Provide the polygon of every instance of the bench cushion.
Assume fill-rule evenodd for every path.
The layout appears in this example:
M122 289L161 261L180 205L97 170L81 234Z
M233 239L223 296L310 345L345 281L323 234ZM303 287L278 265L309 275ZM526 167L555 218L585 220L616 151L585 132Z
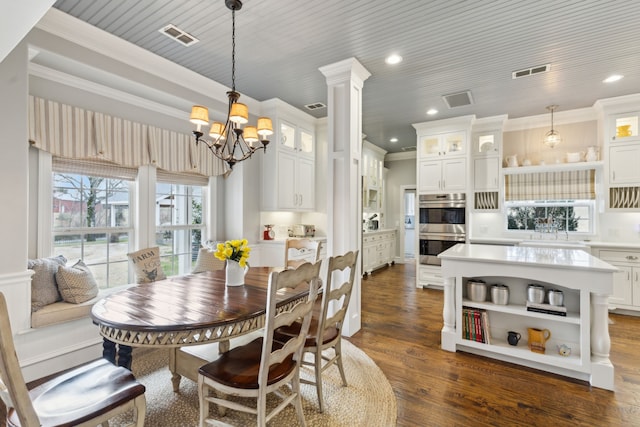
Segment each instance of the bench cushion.
M99 300L113 293L127 288L134 285L127 285L123 287L105 289L101 289L96 297L81 303L75 304L62 301L47 305L37 311L32 313L31 318L31 328L37 328L60 323L89 317L93 304Z

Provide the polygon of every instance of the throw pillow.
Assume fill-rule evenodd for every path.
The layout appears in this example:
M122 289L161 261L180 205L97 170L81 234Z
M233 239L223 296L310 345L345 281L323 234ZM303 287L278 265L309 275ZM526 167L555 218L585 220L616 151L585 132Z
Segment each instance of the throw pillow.
M225 266L225 262L216 258L214 255L214 251L204 247L199 250L195 266L192 270L192 273L198 273L207 271L211 271L223 269Z
M58 285L58 289L64 301L70 303L78 304L89 300L97 296L99 291L97 283L90 269L80 259L77 263L70 267L60 265L56 274L56 280Z
M140 250L132 253L126 254L133 264L137 280L137 283L149 283L157 280L161 280L166 278L160 262L159 247L154 247Z
M28 259L28 268L34 271L31 284L31 307L32 313L47 305L54 303L62 299L57 287L55 276L59 266L66 264L67 260L64 256L60 255L56 257L33 259Z

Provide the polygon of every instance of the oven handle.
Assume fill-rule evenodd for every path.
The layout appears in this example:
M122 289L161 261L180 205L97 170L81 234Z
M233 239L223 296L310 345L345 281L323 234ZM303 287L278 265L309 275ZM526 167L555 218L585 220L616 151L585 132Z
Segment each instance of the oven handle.
M436 201L432 202L420 202L419 204L419 208L466 208L466 203L464 202L445 202Z
M421 240L430 240L447 241L466 242L466 236L458 234L430 234L420 233L419 238Z

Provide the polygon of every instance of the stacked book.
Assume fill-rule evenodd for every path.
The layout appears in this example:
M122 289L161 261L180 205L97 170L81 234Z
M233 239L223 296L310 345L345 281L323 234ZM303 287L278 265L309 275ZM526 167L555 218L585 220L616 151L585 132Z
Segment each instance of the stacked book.
M463 307L462 312L462 338L482 343L491 344L491 342L488 313L485 310L481 309L467 307Z
M539 303L535 303L527 301L526 306L528 311L543 313L562 316L567 316L567 310L565 306L557 306L549 304Z

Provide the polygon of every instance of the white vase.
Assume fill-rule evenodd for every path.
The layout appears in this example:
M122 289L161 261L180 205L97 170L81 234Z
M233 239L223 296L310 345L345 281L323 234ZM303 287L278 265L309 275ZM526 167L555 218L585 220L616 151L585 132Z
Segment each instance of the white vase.
M227 260L226 263L226 286L242 286L244 283L244 277L248 267L242 268L237 261Z

